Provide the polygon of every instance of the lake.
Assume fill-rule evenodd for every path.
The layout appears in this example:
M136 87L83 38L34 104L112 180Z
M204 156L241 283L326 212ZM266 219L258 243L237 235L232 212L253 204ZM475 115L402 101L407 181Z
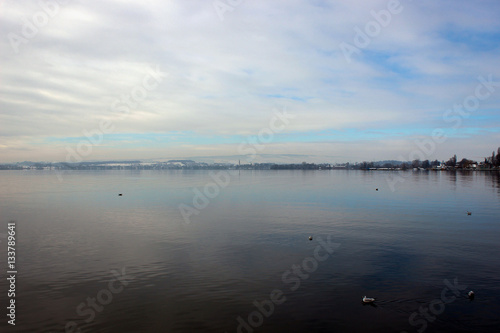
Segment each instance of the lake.
M500 325L500 176L495 172L363 171L359 170L201 171L180 170L136 171L65 171L59 178L54 170L0 171L0 237L2 276L7 276L7 222L16 220L16 326L9 325L6 308L9 283L4 277L0 281L3 309L0 332L403 332L498 332ZM373 304L362 304L364 295L376 298ZM476 292L473 300L467 297L468 290Z

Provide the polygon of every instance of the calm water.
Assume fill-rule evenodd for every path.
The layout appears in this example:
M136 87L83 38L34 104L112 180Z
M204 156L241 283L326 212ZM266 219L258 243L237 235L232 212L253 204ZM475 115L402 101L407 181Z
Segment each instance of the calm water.
M230 171L217 188L208 171L71 171L64 173L62 183L52 171L0 171L0 231L5 237L7 221L17 220L16 327L8 326L5 307L8 286L5 277L0 280L2 308L0 332L58 332L73 331L74 324L83 332L415 332L498 332L500 325L500 179L497 173L408 172L392 192L386 179L395 172L336 171ZM186 222L179 210L180 203L193 208L194 188L203 191L208 183L208 202L197 197L197 211ZM2 276L6 273L6 240L0 233ZM374 305L362 305L361 298L365 295L378 298ZM468 290L475 290L475 300L467 299ZM459 286L451 291L445 281Z

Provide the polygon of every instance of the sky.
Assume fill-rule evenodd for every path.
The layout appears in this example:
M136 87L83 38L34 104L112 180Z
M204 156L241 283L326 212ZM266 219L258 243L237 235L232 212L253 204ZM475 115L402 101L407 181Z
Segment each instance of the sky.
M334 163L383 160L446 160L454 155L481 161L500 145L500 2L449 0L398 1L240 0L100 1L60 0L22 1L6 0L0 4L0 163L27 161L68 162L129 159L158 160L190 158L201 161L226 161L241 158L249 162L317 162Z

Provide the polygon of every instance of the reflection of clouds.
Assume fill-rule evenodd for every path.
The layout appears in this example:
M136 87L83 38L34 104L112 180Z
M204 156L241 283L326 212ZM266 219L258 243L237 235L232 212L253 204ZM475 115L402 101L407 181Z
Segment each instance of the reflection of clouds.
M24 282L27 290L19 300L29 307L31 322L58 321L54 331L75 314L75 306L104 287L112 277L109 270L124 267L134 280L92 324L93 331L108 329L111 322L115 331L130 331L134 320L141 325L136 331L192 331L193 323L200 323L207 332L227 325L228 320L253 310L252 301L266 299L272 289L291 290L281 281L282 273L311 256L319 238L331 234L334 241L343 244L330 259L319 264L318 270L293 293L279 311L323 319L323 313L336 314L351 325L359 318L359 299L365 292L381 299L381 306L394 307L407 324L407 315L400 309L407 303L411 314L417 301L435 298L436 287L445 278L457 275L462 282L475 279L486 288L498 281L498 269L490 264L498 246L497 232L499 174L494 172L459 173L437 172L412 172L395 194L384 187L387 172L336 171L243 171L231 178L231 182L189 226L184 225L177 209L178 200L190 197L192 187L203 186L209 178L208 172L157 171L69 172L63 183L51 186L52 176L29 175L29 186L23 186L8 203L14 209L20 206L26 211L18 220L27 221L22 225ZM280 315L276 313L271 319L282 325ZM472 217L465 214L466 204L473 211ZM332 303L331 299L356 300ZM124 197L117 197L118 189L124 193ZM234 331L234 321L226 329ZM19 184L18 179L13 177L12 183ZM8 194L9 185L2 190Z

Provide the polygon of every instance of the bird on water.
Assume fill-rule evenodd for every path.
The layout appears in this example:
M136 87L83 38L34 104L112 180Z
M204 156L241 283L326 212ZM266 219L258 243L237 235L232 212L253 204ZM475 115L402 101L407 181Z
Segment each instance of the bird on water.
M375 298L372 298L364 296L362 300L364 304L365 303L373 303L375 300Z

